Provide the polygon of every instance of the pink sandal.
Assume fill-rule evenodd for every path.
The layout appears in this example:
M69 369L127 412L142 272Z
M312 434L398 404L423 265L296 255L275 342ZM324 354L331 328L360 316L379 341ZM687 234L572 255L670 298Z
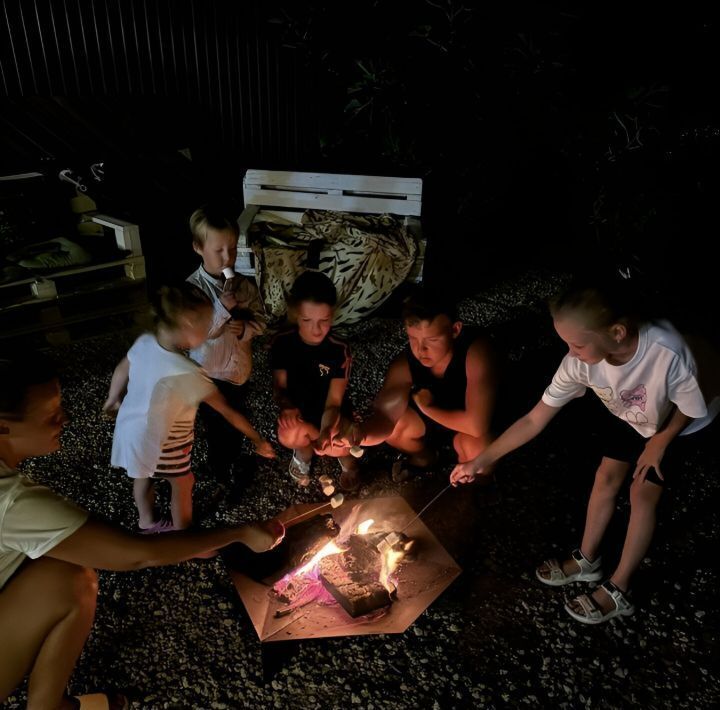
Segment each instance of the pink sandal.
M148 528L140 528L139 533L143 535L159 534L173 531L174 529L172 522L166 519L160 519Z

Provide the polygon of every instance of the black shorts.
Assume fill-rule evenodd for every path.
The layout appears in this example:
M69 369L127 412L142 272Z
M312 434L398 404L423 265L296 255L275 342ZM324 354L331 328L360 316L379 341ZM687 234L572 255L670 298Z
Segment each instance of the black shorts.
M595 427L600 439L600 452L601 456L628 463L633 470L648 441L629 424L609 412L605 406L598 402ZM701 430L685 436L677 436L669 443L662 460L663 481L652 468L645 479L662 486L666 484L670 475L687 459L689 451L703 446L712 439L720 417L716 417L714 421Z

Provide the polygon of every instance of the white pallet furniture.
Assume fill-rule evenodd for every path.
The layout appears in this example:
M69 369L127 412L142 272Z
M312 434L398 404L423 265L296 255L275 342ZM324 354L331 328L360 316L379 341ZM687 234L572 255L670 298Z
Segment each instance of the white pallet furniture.
M10 338L52 328L61 329L69 323L136 310L139 304L145 301L144 284L146 275L144 258L140 241L138 225L106 215L99 214L92 216L92 221L112 230L119 250L130 253L110 261L70 267L47 273L33 274L26 278L0 285L0 315L3 321L2 337ZM72 306L63 307L72 301L77 302ZM142 285L142 294L135 288ZM38 309L26 308L38 304ZM78 308L77 301L83 304Z
M262 213L263 217L276 215L299 223L302 213L307 209L317 209L372 214L388 213L405 217L404 223L416 241L418 248L415 264L406 280L418 282L422 280L425 245L420 219L422 202L422 179L379 176L261 170L249 169L243 179L244 209L238 220L240 231L236 271L247 276L255 276L254 259L248 236L250 225Z

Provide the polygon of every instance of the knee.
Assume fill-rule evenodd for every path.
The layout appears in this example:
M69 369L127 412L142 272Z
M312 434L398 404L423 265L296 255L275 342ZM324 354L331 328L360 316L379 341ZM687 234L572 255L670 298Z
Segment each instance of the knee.
M277 430L277 437L280 444L286 448L296 448L298 439L296 428L279 426Z
M455 435L453 439L453 445L459 461L468 461L479 455L489 445L489 441L460 432Z
M57 599L62 599L66 607L70 610L93 616L95 610L98 591L98 576L94 569L68 563L60 563L63 567L57 567L58 574L55 576L57 583L54 593Z
M595 476L595 485L609 492L617 492L621 487L629 468L628 464L618 462L608 463L604 461L597 470Z
M663 491L662 487L652 482L635 479L630 488L630 503L632 507L650 508L654 508L658 503Z
M77 567L75 583L75 595L80 607L94 612L98 593L98 576L96 570L86 567Z

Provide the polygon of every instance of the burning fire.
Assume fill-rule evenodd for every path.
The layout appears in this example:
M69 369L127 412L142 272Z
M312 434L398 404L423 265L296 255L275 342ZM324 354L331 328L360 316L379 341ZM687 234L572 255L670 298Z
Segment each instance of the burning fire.
M331 539L304 564L286 575L274 585L275 592L281 594L293 587L297 588L298 595L288 609L303 605L313 598L323 594L323 590L318 578L318 563L324 558L330 555L342 553L346 550ZM396 587L391 578L405 554L405 548L399 550L387 545L381 550L382 563L379 581L391 594L395 592ZM367 535L371 527L374 523L374 519L367 519L357 525L355 529L355 535ZM325 596L331 601L333 599L325 592Z

